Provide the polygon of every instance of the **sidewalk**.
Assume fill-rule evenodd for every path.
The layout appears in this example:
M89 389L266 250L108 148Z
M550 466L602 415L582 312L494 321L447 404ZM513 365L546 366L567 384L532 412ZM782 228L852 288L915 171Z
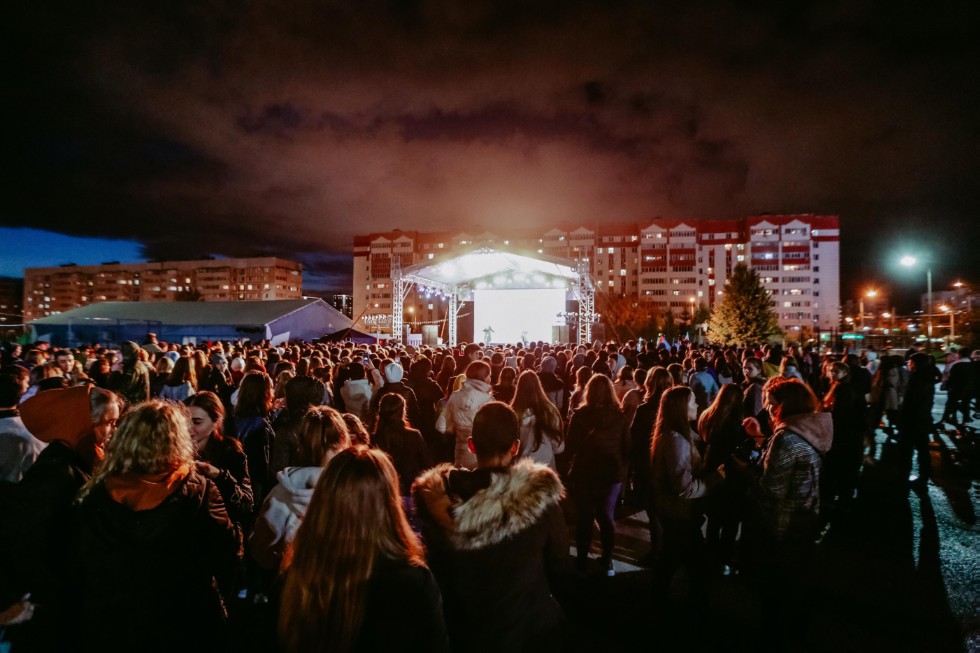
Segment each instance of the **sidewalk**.
M815 607L802 651L955 651L980 650L980 562L976 516L979 500L976 461L967 457L970 438L946 432L949 443L937 436L932 448L933 479L922 495L911 492L895 470L896 451L879 432L880 461L864 468L855 506L850 512L835 516L817 547L814 592ZM716 577L710 600L700 615L683 614L678 602L656 627L649 594L650 572L636 563L650 547L644 514L628 508L619 517L614 578L597 575L570 580L556 591L572 626L567 650L635 650L651 648L662 650L758 650L766 647L766 628L757 589L741 576ZM679 573L672 592L677 598L686 592L686 579ZM937 422L945 404L945 393L937 392L935 416Z

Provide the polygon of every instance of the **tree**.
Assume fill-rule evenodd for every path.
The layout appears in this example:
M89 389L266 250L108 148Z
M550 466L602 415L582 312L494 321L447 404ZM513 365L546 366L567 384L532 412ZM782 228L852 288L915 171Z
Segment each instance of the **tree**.
M672 310L669 308L662 313L661 333L668 343L672 343L679 337L679 328L677 324Z
M717 305L708 324L708 336L710 340L726 345L762 342L782 333L777 322L777 316L772 307L770 293L763 288L758 273L743 264L737 264L725 289L721 302Z
M602 315L602 320L615 334L617 341L623 342L634 339L656 329L655 317L651 326L650 306L646 303L638 300L634 297L621 296L611 293L598 293L596 296L598 312Z

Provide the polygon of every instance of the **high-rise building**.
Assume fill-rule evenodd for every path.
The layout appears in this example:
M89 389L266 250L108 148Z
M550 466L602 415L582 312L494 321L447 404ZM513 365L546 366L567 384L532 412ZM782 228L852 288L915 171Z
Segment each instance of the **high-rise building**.
M23 310L25 320L48 316L89 304L108 301L241 301L297 299L302 298L302 264L272 257L254 258L216 259L122 264L115 262L89 266L65 265L54 267L25 269Z
M23 321L22 301L23 295L24 283L23 279L3 277L0 277L0 327L17 325L15 326L20 326Z
M591 225L552 224L535 230L469 233L464 231L430 233L397 230L354 237L353 317L362 325L383 323L392 310L391 265L396 256L402 268L446 259L481 246L588 262L598 292L635 297L659 311L671 309L678 317L703 305L711 309L719 300L736 264L743 262L760 273L764 287L772 293L773 308L784 331L829 330L840 325L839 228L838 216L795 215L762 215L734 220L655 220L650 222ZM445 318L445 307L411 292L405 301L405 321L419 326Z

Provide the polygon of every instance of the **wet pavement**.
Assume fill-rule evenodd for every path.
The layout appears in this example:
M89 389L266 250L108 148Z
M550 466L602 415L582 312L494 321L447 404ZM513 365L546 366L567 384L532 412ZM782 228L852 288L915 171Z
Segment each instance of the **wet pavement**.
M694 608L683 607L687 581L683 571L675 577L668 610L655 615L650 595L651 573L638 562L650 549L644 512L622 505L617 518L616 576L607 578L597 567L585 576L568 576L556 589L556 595L565 608L570 625L566 650L759 650L782 649L812 651L980 651L980 538L976 515L980 504L980 463L974 450L976 433L937 428L931 447L933 476L925 492L915 493L897 473L897 449L878 431L878 460L865 465L853 508L833 514L817 547L809 627L793 646L774 640L761 606L758 589L748 577L739 575L715 576L708 604ZM945 404L945 393L937 391L934 415L938 422ZM593 541L592 552L599 551L598 540ZM972 428L980 427L980 420L973 419Z

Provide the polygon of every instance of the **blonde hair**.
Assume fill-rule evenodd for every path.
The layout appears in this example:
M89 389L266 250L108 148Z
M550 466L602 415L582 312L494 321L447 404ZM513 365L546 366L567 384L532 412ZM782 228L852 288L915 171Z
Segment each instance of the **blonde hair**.
M83 500L92 489L103 483L108 478L130 473L155 474L174 469L184 464L194 464L194 446L188 431L186 409L184 405L157 399L153 399L134 406L127 411L120 421L116 431L107 446L104 460L89 480L84 484L79 493L78 500Z
M279 617L279 635L283 650L289 652L352 649L363 622L368 586L378 556L420 567L425 567L421 543L408 524L399 492L398 477L388 455L379 450L356 446L337 454L320 476L305 516L293 542L291 560L284 561L287 567Z

